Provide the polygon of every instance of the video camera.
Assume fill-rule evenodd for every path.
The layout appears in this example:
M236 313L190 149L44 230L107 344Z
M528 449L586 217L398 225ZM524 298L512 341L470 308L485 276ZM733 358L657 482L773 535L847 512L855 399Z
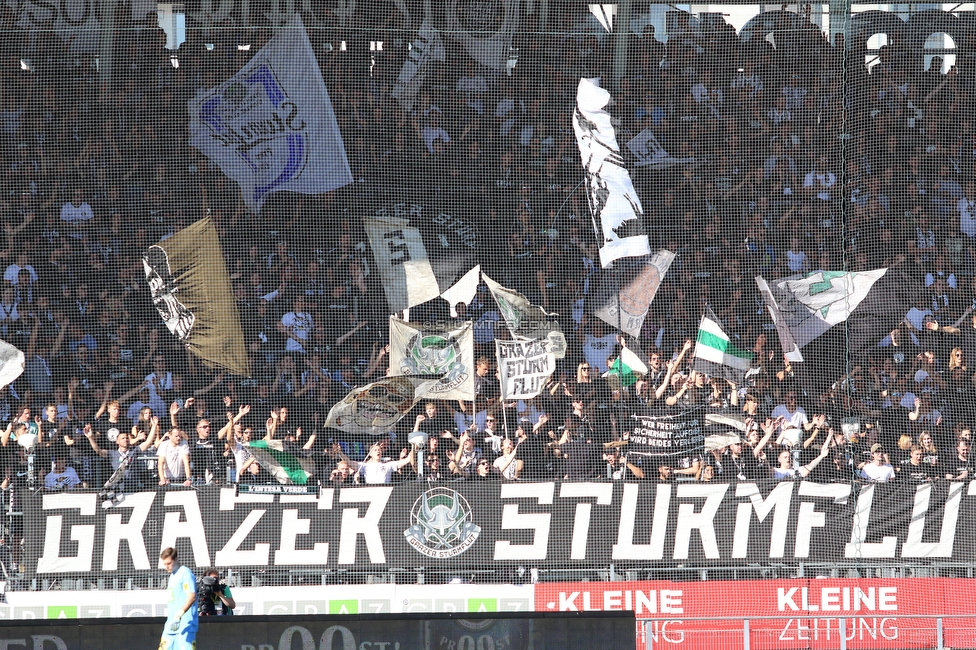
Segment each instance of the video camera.
M227 608L223 606L223 604L219 597L221 595L226 595L227 584L224 579L220 579L210 575L205 575L198 581L197 588L197 599L199 611L201 616L217 615L219 613L226 613ZM221 607L221 612L217 612L218 603Z

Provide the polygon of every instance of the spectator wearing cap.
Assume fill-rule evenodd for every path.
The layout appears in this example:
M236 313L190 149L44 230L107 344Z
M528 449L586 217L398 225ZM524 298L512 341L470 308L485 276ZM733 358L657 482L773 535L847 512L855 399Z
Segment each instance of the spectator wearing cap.
M888 461L887 456L883 447L880 443L875 443L870 447L871 460L863 465L859 471L859 476L864 480L872 482L886 482L895 480L895 472L892 466Z

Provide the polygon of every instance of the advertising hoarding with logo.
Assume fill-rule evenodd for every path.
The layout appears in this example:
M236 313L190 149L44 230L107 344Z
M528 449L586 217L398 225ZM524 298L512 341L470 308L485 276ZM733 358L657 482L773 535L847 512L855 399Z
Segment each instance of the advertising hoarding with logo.
M712 650L717 647L743 647L744 619L752 617L783 617L750 620L750 646L754 648L839 648L842 618L845 638L851 648L882 648L937 647L937 620L918 617L976 613L968 599L957 597L972 590L969 579L810 579L689 582L651 581L593 583L549 583L536 585L535 606L538 611L555 612L634 611L638 620L637 633L638 649L673 647L691 650ZM945 647L972 647L976 644L975 619L947 619L943 621ZM710 617L724 617L724 620L701 620Z

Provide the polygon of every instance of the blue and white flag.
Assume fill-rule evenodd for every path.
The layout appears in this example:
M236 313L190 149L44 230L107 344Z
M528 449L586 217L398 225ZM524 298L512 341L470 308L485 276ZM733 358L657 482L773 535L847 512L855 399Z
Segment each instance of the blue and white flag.
M296 12L290 24L278 30L263 48L235 75L217 87L202 91L188 103L190 118L190 143L216 163L228 177L239 183L247 207L257 214L269 193L285 190L307 194L324 193L352 183L352 177L331 103L300 15Z

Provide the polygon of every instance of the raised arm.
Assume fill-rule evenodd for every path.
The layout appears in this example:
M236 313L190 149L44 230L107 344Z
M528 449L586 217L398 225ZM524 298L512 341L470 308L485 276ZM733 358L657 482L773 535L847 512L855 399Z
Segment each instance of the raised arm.
M782 418L778 418L774 420L767 418L764 423L760 424L760 428L764 433L764 435L753 450L753 453L756 458L759 458L762 451L768 444L776 430Z
M270 416L266 422L266 434L264 440L269 441L273 439L278 425L278 413L276 410L272 410Z
M103 384L103 399L99 407L94 416L95 421L98 419L106 412L108 403L111 398L111 392L114 386L114 382L108 381Z
M511 454L501 456L502 460L501 466L497 467L498 472L503 474L513 462L516 462L516 457L518 448L522 440L518 440L513 447Z
M100 448L95 439L94 432L91 424L86 424L84 427L84 434L88 441L91 447L97 455L103 458L108 457L108 452L105 450Z
M819 455L806 465L799 468L798 472L802 478L806 478L829 454L829 447L831 440L831 436L826 436L821 448Z

